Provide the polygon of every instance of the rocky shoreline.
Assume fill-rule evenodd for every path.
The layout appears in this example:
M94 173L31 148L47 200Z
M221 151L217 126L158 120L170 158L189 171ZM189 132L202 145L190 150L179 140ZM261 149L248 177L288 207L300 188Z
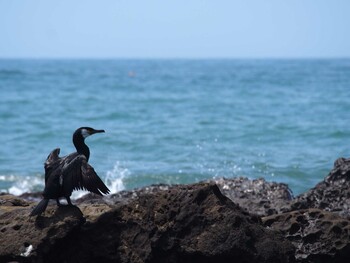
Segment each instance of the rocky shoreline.
M172 262L319 262L350 262L350 159L339 158L335 163L334 167L325 179L307 192L295 197L286 184L271 182L267 182L263 179L250 180L246 178L219 179L188 185L155 185L102 197L89 194L75 201L76 207L56 207L54 201L42 216L29 218L29 213L36 204L33 200L41 195L29 193L18 197L6 194L0 194L0 262Z

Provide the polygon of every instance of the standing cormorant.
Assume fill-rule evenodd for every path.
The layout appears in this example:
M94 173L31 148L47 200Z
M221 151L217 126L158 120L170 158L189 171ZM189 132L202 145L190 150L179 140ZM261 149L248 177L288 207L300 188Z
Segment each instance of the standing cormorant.
M88 146L84 142L85 138L93 134L105 132L104 130L98 130L88 127L81 127L74 132L73 137L73 143L77 152L68 155L63 157L59 157L60 149L58 148L52 151L47 158L44 165L45 171L45 187L43 193L43 198L33 210L30 215L31 216L39 215L44 212L50 199L56 199L58 207L60 205L59 198L64 197L67 199L68 205L72 205L70 198L73 190L87 190L99 195L108 194L110 191L95 172L93 167L88 164L90 153Z

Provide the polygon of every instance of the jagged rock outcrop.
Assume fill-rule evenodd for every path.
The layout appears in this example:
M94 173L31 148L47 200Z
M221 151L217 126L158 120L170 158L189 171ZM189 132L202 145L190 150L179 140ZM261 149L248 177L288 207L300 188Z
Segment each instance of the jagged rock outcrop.
M7 195L0 195L0 262L14 261L23 262L181 262L298 262L302 263L349 262L350 256L350 159L339 158L326 178L309 191L294 198L292 193L286 184L267 182L263 179L250 180L246 178L218 179L191 185L154 185L130 191L124 191L105 197L88 194L74 202L78 207L63 207L57 208L55 204L50 204L44 215L36 218L28 217L39 193L29 194L18 197Z
M337 214L318 209L311 208L311 209L300 210L262 218L265 226L282 232L288 240L290 240L294 245L296 249L296 259L300 262L330 262L337 263L350 262L350 221L347 219L342 217Z
M286 184L273 182L268 182L262 178L252 180L242 177L239 177L230 179L222 178L213 181L219 186L222 193L250 213L256 214L261 216L265 216L285 212L290 210L290 203L293 198L292 192Z
M309 208L318 208L327 211L335 212L339 214L344 217L350 217L350 159L340 158L334 162L334 167L322 182L318 183L315 187L297 197L293 202L291 206L291 210L297 210Z
M5 229L0 236L0 261L9 260L19 260L31 262L233 262L294 262L294 246L277 232L263 227L259 217L250 215L222 194L216 184L196 184L194 185L169 187L168 190L142 194L128 202L124 202L109 200L104 204L102 200L91 204L87 201L80 203L79 208L49 206L45 215L37 218L27 218L30 211L28 206L6 212L0 216L1 229ZM85 223L82 214L88 219Z
M28 217L32 207L28 203L23 200L19 203L15 201L15 204L9 206L2 202L4 199L9 201L6 203L12 203L12 200L18 200L18 198L8 195L0 196L0 262L18 261L19 262L43 262L40 260L36 260L35 253L36 255L38 250L40 254L50 250L54 243L61 239L68 233L85 222L83 215L78 207L60 207L56 209L48 209L45 217L32 218Z

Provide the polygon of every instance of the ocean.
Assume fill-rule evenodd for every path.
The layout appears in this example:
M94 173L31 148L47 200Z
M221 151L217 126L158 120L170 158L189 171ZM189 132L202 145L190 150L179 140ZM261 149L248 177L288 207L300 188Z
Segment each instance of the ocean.
M284 59L236 60L232 59L190 60L171 60L18 60L0 60L0 191L18 195L30 191L42 191L44 184L44 171L43 164L47 156L54 148L59 147L63 156L75 151L72 141L72 134L78 127L85 126L106 130L106 134L98 134L85 139L91 151L90 163L113 192L160 183L172 184L191 183L218 177L231 178L241 176L253 179L262 177L269 181L287 183L295 195L306 191L324 178L333 167L333 162L339 157L348 157L350 153L350 59Z

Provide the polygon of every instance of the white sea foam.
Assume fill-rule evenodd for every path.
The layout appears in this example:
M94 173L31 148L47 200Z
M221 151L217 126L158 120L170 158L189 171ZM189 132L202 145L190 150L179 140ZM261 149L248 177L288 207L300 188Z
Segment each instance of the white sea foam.
M88 191L80 190L76 190L72 192L71 199L77 199L83 196L88 193ZM61 199L64 200L65 200L65 198ZM63 203L66 201L62 202Z
M129 174L130 176L130 171L126 168L118 161L114 164L114 165L112 170L108 170L106 173L105 180L103 180L112 193L115 193L124 190L125 188L123 181ZM81 197L87 193L87 191L84 191L80 190L78 191L74 191L72 194L71 198L73 199L77 199Z
M13 184L8 190L9 193L15 195L20 195L26 192L31 192L35 191L39 188L43 188L44 184L44 179L39 175L22 177L18 176L14 176L12 175L5 180L9 181L13 181Z
M18 178L14 175L10 174L12 175L0 175L0 181L16 181Z
M24 193L29 192L42 191L44 187L44 179L42 175L38 174L36 175L28 176L4 175L0 175L0 181L11 182L12 185L7 189L0 190L15 195L20 195ZM112 170L107 171L104 179L102 179L111 191L111 193L115 193L125 189L123 181L130 173L128 169L124 167L118 160L114 165ZM72 199L76 199L81 197L88 192L80 190L72 192Z
M107 171L106 176L106 181L105 179L106 184L111 191L111 193L115 193L124 190L125 188L123 181L126 177L130 175L130 171L126 168L118 161L114 164L113 170L109 171Z

